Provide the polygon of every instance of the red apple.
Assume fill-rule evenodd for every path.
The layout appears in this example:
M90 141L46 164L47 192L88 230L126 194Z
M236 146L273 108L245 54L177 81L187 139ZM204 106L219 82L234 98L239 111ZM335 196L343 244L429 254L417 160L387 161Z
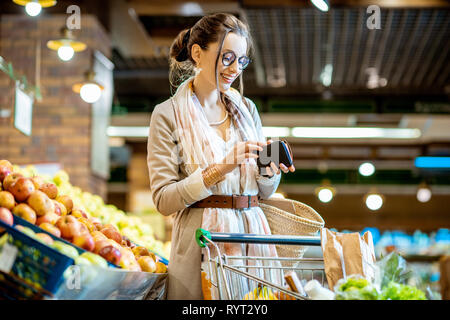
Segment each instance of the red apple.
M55 225L58 220L60 217L60 216L53 212L49 212L44 215L37 218L36 225L40 225L43 223L49 223L53 225Z
M61 236L65 239L69 240L69 241L73 239L74 236L82 234L81 233L81 223L77 221L78 220L74 217L69 215L70 216L64 216L59 218L55 225L56 225L61 232Z
M115 241L119 244L123 243L122 242L122 238L121 234L114 228L108 227L101 230L101 232L107 237Z
M40 176L34 176L31 178L31 182L32 181L34 185L36 190L39 190L44 183L45 183L44 179Z
M14 220L13 216L10 210L6 208L2 207L0 209L0 220L10 226L13 226ZM4 229L2 228L0 228L0 233L4 231Z
M3 182L7 176L11 174L12 170L12 169L4 165L0 165L0 182Z
M81 209L76 207L71 210L71 215L75 216L74 217L80 218L84 217L82 218L88 219L88 218L87 214Z
M39 227L48 232L52 234L57 237L61 237L61 232L57 227L50 223L46 222L39 224Z
M36 213L31 207L24 203L19 204L13 208L12 213L33 224L35 224L37 217Z
M95 242L95 245L94 252L98 254L99 252L103 247L110 246L111 244L109 240L110 239L105 239L95 240L95 239L99 239L96 237L94 237Z
M54 204L50 198L49 198L44 192L37 190L31 194L27 200L28 205L33 208L38 216L42 216L49 212L55 212L55 209Z
M98 254L104 258L108 261L114 264L118 264L120 260L122 255L120 251L118 249L111 245L107 246L106 246L101 249Z
M29 178L21 177L20 177L9 187L9 191L13 194L17 202L22 202L26 201L35 190L35 187L33 183Z
M9 190L10 186L18 179L23 176L22 174L15 172L13 172L6 176L6 177L3 181L3 190Z
M65 216L67 214L67 210L65 206L61 203L55 200L52 200L54 204L55 208L55 213L59 215L60 216Z
M85 234L74 236L74 237L72 241L73 244L88 251L93 251L95 248L95 243L93 237L88 233L83 233Z
M73 206L73 202L71 198L69 196L65 195L61 195L54 199L64 205L67 211L67 214L70 214L72 210Z
M0 207L2 207L12 210L15 205L15 200L13 194L7 191L0 191Z
M51 199L56 199L56 198L58 195L58 189L56 185L52 183L45 183L38 189L41 191L45 193Z
M52 245L54 241L52 237L45 233L36 233L36 237L43 241L44 243L48 245Z

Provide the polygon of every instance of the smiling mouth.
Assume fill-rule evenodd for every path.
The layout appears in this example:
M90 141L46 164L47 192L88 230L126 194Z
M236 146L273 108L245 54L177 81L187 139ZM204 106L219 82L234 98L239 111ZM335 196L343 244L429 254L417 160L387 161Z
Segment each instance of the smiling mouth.
M223 78L225 82L228 83L232 83L234 81L235 77L230 76L223 74L221 74L222 80Z

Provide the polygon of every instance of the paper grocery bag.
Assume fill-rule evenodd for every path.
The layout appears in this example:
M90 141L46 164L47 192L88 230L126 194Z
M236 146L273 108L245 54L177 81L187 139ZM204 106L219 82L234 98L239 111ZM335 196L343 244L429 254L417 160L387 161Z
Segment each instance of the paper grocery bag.
M339 233L331 231L326 228L321 228L321 245L323 253L325 271L329 289L334 291L334 287L338 280L354 274L358 274L371 281L375 278L375 264L376 260L375 256L372 235L368 230L362 237L359 233Z

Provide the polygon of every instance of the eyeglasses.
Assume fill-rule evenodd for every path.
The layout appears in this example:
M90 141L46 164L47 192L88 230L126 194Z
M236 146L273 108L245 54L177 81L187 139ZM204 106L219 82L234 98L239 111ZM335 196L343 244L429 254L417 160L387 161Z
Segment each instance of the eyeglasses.
M237 57L236 56L234 52L230 51L223 53L222 58L222 62L224 66L229 66L233 64ZM247 55L246 57L245 55L238 58L238 62L240 70L244 70L249 64L251 61L251 60Z

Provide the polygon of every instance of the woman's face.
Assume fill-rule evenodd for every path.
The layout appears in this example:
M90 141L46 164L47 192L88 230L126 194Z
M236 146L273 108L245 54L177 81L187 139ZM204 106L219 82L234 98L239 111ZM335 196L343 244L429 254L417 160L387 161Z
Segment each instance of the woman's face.
M225 38L223 46L219 55L217 67L219 91L223 92L228 90L233 82L242 73L241 66L239 63L239 58L247 55L247 42L245 38L234 33L228 33ZM214 43L210 43L207 50L200 49L199 57L197 64L201 71L197 76L200 77L209 84L214 87L216 87L216 79L215 66L219 45L219 41ZM235 56L235 60L227 66L223 64L223 54L226 53L225 59L226 63L232 61L231 57ZM245 59L241 59L242 62Z

